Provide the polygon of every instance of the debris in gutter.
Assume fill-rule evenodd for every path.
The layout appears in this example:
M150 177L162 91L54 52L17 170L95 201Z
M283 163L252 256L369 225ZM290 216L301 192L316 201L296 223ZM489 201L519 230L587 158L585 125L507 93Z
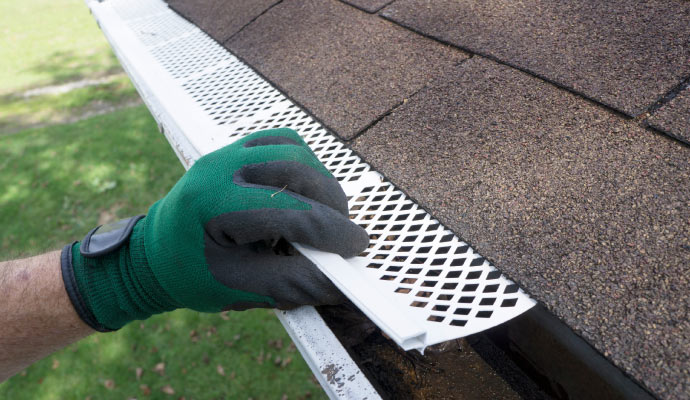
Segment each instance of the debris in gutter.
M526 382L523 387L516 387L515 382L504 379L469 343L479 340L474 337L453 340L427 347L423 355L416 351L405 351L390 339L351 303L338 306L323 306L318 308L319 312L339 340L383 398L428 399L471 398L485 398L518 399L525 398L548 399L549 397L531 384Z

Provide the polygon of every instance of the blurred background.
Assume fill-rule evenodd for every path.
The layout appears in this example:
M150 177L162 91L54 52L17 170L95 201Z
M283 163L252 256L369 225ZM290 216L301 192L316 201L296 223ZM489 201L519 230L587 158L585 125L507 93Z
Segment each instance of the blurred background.
M80 239L91 227L146 211L148 206L166 194L184 171L121 67L82 0L1 0L0 5L0 224L0 261L62 248L65 243ZM120 399L143 398L206 399L220 398L287 399L326 398L323 392L272 311L264 310L216 314L203 314L182 310L132 323L116 333L95 334L44 359L0 385L0 399Z

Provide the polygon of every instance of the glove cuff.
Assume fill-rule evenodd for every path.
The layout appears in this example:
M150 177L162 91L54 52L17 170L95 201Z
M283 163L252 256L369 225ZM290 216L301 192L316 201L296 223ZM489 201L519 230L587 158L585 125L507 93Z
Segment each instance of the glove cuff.
M145 319L152 315L177 308L171 298L162 288L150 269L146 255L144 239L145 219L141 219L134 225L129 238L125 237L121 245L105 253L85 256L80 250L85 240L64 247L62 257L62 273L66 289L75 309L84 322L96 330L103 332L117 330L134 319Z
M113 331L100 324L87 305L78 288L73 266L73 256L72 254L73 246L79 242L74 242L64 246L61 253L61 269L64 285L69 298L78 316L88 325L93 329L99 332L108 332Z

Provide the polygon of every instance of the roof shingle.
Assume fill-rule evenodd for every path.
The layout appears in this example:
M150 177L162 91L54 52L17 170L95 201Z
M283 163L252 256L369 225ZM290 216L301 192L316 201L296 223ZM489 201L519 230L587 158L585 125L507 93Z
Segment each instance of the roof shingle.
M219 42L225 41L240 30L267 9L281 0L171 0L167 0L170 7L191 21Z
M398 0L383 10L382 15L401 24L480 54L490 56L560 84L630 115L639 114L690 74L690 2L669 0L628 1L624 0L603 1L593 0L566 2L555 0L528 0L517 2L470 0L461 2L449 0Z
M473 57L393 23L336 1L298 0L269 3L245 13L244 23L257 19L241 30L212 21L230 18L249 3L192 0L190 8L176 8L252 66L346 140L359 135L352 145L371 163L540 300L617 365L661 396L681 399L690 391L690 322L686 311L690 308L690 147L641 127L639 123L536 77L540 76L632 115L644 110L690 74L690 3L673 0L559 2L552 0L499 1L397 0L383 10L384 16L423 33L499 60L494 62L480 56ZM680 138L689 138L690 93L688 89L649 118L651 125ZM351 4L376 6L377 0L347 0Z
M393 0L341 0L344 2L354 6L362 10L372 13L376 12L392 1Z
M369 15L337 1L304 0L284 2L273 8L225 44L229 49L243 58L270 80L274 82L290 96L310 110L328 126L344 138L351 138L425 85L431 77L467 58L465 53L420 36L374 15Z
M679 94L667 104L663 106L649 118L650 124L656 128L675 136L690 144L690 86Z

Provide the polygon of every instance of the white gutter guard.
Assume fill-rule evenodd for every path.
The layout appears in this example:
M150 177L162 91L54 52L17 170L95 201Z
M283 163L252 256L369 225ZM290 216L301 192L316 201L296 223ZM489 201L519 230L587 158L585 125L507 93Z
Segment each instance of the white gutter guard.
M257 130L286 127L296 130L343 186L349 199L351 218L370 233L370 247L362 256L347 260L298 244L293 245L320 268L364 313L405 350L416 349L422 351L427 346L476 333L508 321L532 307L536 303L465 243L432 217L266 81L198 28L168 8L163 0L87 0L88 5L123 66L183 164L187 169L200 157ZM358 369L340 345L333 347L331 332L313 309L277 313L317 375L328 382L323 371L327 363L312 351L327 342L343 363ZM363 375L359 375L367 388L352 397L377 397ZM313 328L321 330L321 334L309 336L311 341L301 341L301 334ZM342 397L339 393L330 390L331 397Z

